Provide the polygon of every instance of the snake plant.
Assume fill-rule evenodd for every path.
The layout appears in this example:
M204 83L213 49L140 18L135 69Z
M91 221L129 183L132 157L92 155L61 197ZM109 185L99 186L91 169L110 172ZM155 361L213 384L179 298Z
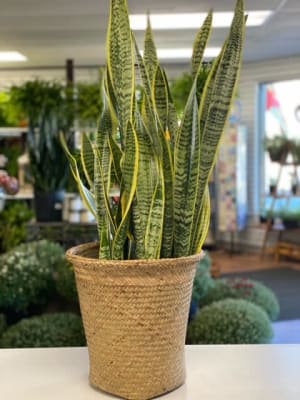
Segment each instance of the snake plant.
M107 42L107 65L104 75L102 91L103 110L100 117L95 141L91 142L86 134L82 136L81 151L81 160L89 189L84 185L80 176L78 164L64 143L70 162L72 172L77 182L81 194L87 205L96 218L98 228L100 249L99 259L150 259L179 257L194 254L200 251L208 231L210 216L208 181L213 169L220 140L230 109L240 71L245 28L245 19L242 0L238 0L231 28L219 56L214 61L208 74L203 60L204 51L210 36L213 14L209 13L198 33L193 46L192 67L193 84L180 123L177 118L166 75L158 60L149 20L145 35L143 57L140 52L130 27L126 0L111 0ZM117 207L112 207L110 199L110 178L112 171L118 179L120 190L120 200ZM136 88L138 83L142 89L142 101L137 101Z

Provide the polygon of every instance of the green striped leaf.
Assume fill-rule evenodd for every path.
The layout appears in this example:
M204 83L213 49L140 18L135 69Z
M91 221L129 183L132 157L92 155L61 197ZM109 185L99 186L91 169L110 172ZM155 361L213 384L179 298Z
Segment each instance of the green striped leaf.
M200 152L200 136L198 116L198 106L196 96L196 84L194 83L192 91L188 99L187 104L178 133L174 153L175 172L174 191L174 256L179 257L189 254L189 250L192 232L192 225L195 211L196 195L198 190L199 178Z
M157 184L158 177L157 164L154 154L153 149L149 135L144 125L140 115L137 112L136 119L136 123L135 127L139 146L139 165L137 181L136 197L133 208L134 235L136 243L136 254L137 258L145 258L145 240L146 232L154 190Z
M115 175L120 185L122 178L121 164L121 160L123 155L122 151L117 143L114 138L110 135L109 136L109 142L110 155L112 160L112 164L114 169Z
M94 156L92 144L88 137L86 133L82 133L81 138L81 150L80 154L81 156L81 160L85 176L88 182L90 187L93 187L94 183Z
M164 180L162 174L162 165L159 166L161 175L154 192L150 209L148 221L145 238L145 259L155 259L160 258L163 231L164 213Z
M153 94L154 106L156 110L160 124L161 130L165 133L167 129L168 113L168 91L167 86L163 72L160 66L158 64L153 78Z
M176 109L173 101L170 88L168 82L167 76L164 70L165 69L161 69L162 72L164 77L165 87L166 85L167 99L168 104L167 117L167 121L166 138L170 143L171 148L173 149L174 147L175 142L176 138L176 134L178 130L178 121Z
M113 242L113 259L123 259L124 255L124 245L127 239L131 213L131 207L134 197L136 191L138 170L139 154L137 135L130 122L128 122L126 133L126 151L123 156L123 161L121 165L122 169L121 200L124 206L124 209L122 215L122 220L116 232Z
M150 100L151 98L151 85L149 76L143 59L140 53L134 34L132 32L132 39L134 44L135 50L135 55L139 72L145 94L147 95Z
M70 166L71 172L77 184L79 192L84 202L88 209L95 217L97 216L95 199L93 195L83 183L79 172L77 162L76 160L70 152L68 148L63 134L61 132L60 137L60 141L67 157L70 163Z
M191 245L190 254L193 254L193 250L196 253L200 253L207 237L208 232L209 230L211 213L210 202L210 197L208 184L204 192L204 196L200 214L199 224L199 228L197 232L197 238L196 243L198 243L198 247L194 250Z
M195 78L202 63L205 49L209 39L211 33L212 23L212 11L210 11L207 16L195 39L193 47L192 60L192 75L193 79Z
M95 164L94 168L95 170L95 179L94 183L95 191L95 195L97 211L97 225L99 240L99 259L111 259L112 253L111 255L110 226L109 216L111 213L110 206L109 206L105 189L104 180L104 176L101 165L101 157L99 153L95 147L94 152L95 156L94 160ZM110 222L113 223L113 221Z
M132 41L126 0L111 0L110 13L107 41L107 62L109 74L116 99L118 117L122 134L126 131L127 124L132 118L133 105L135 85L134 62L133 44Z
M156 69L158 64L158 60L157 56L156 47L153 39L153 35L151 27L149 15L147 17L147 26L145 34L144 43L144 52L143 56L146 68L147 69L150 82L153 82L155 75Z
M210 93L208 94L207 88L203 89L206 96L203 96L201 101L207 105L209 95L209 108L200 105L199 113L208 112L204 119L200 114L200 121L204 120L202 136L201 135L200 178L199 191L197 197L197 208L199 211L194 220L194 238L192 242L192 249L196 250L199 244L197 242L200 219L200 211L202 206L204 189L206 186L215 164L217 151L221 135L223 132L228 117L235 91L241 65L243 43L244 39L245 25L243 4L243 0L238 0L234 17L228 39L224 45L221 57L217 65L211 72L213 79L208 78L208 85L210 85Z

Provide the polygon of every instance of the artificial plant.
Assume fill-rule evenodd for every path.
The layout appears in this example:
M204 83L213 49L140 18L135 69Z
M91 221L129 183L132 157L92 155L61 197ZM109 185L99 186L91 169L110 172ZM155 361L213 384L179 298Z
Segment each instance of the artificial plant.
M72 172L78 184L81 195L97 221L99 237L99 259L125 259L129 258L150 259L186 256L200 251L207 234L210 217L208 182L214 166L220 138L226 123L240 70L245 27L243 0L238 0L231 28L220 54L213 63L205 81L202 74L207 71L203 63L204 52L211 33L212 21L212 12L209 13L194 42L191 68L193 83L179 126L165 71L158 61L149 20L145 36L143 58L140 53L133 33L130 28L126 0L111 0L111 6L107 40L107 66L104 73L102 93L103 107L95 142L91 142L86 135L82 135L81 158L89 188L82 183L76 162L64 143L65 149L69 156ZM120 200L118 209L114 212L111 207L109 197L111 169L115 172L120 188ZM138 79L142 88L142 105L138 108L135 89Z

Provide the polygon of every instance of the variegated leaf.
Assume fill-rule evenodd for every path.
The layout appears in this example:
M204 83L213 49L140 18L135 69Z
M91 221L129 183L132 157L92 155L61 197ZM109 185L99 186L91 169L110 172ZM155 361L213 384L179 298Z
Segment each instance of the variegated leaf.
M161 174L154 192L153 195L148 220L146 231L145 240L145 259L153 259L160 258L161 251L163 230L164 218L164 181L162 173L162 165L160 164L159 166Z
M107 40L107 61L108 69L116 99L118 117L122 134L126 131L127 123L132 120L133 105L135 85L134 62L134 56L133 47L126 0L111 0L110 15Z
M91 188L94 186L94 156L92 144L86 133L82 133L81 138L81 150L80 154L81 156L81 160L85 176Z
M168 117L168 91L167 86L163 72L160 66L158 64L153 78L153 96L154 104L162 132L166 132L168 124L167 125Z
M202 26L198 32L194 42L193 48L192 59L192 75L193 79L196 77L198 70L201 66L204 54L204 52L210 36L212 25L212 11L210 11L205 20Z
M225 43L217 68L213 68L211 72L215 78L212 80L208 77L208 85L210 85L209 102L209 108L200 105L200 112L208 111L204 119L203 114L200 117L200 121L204 121L203 130L201 137L200 176L199 191L197 197L196 207L199 211L194 220L194 237L192 243L193 250L198 248L197 238L200 227L200 213L202 205L204 191L216 160L216 156L220 138L225 126L229 113L234 95L241 66L242 52L244 39L245 27L243 0L238 0L234 17L228 39ZM201 102L207 104L208 89L206 87L203 92L207 95L202 97Z
M175 170L174 193L174 255L177 257L183 256L189 253L190 244L192 233L192 226L195 210L196 197L198 189L199 180L200 152L200 135L198 117L198 107L196 95L196 86L194 82L192 91L190 94L180 127L178 131L174 154Z
M145 34L144 45L144 52L143 56L146 68L147 69L150 82L153 82L156 70L156 68L158 64L158 60L157 56L156 47L154 43L152 29L151 30L150 18L148 14L147 19L147 26Z
M133 207L134 236L136 243L136 254L137 258L145 258L145 242L146 230L154 191L157 184L158 176L157 164L155 160L155 156L150 138L145 126L144 125L140 115L137 113L135 118L136 122L135 128L139 145L139 167L137 180L136 197Z
M121 200L124 204L124 210L122 216L122 220L116 232L113 242L113 259L122 259L124 254L124 246L129 232L128 228L129 228L131 212L131 207L134 197L136 191L138 171L139 153L138 141L136 133L130 122L128 121L126 133L126 151L124 154L122 165L122 175L121 196Z

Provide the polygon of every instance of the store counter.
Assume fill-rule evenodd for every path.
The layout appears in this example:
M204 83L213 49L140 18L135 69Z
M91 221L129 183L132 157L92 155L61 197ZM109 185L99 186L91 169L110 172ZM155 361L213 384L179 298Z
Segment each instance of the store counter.
M182 387L166 395L158 398L165 400L300 400L300 345L207 345L203 346L186 346L187 376L186 382ZM86 348L50 348L46 349L0 349L0 398L4 400L111 400L115 398L94 389L88 385L88 354Z

